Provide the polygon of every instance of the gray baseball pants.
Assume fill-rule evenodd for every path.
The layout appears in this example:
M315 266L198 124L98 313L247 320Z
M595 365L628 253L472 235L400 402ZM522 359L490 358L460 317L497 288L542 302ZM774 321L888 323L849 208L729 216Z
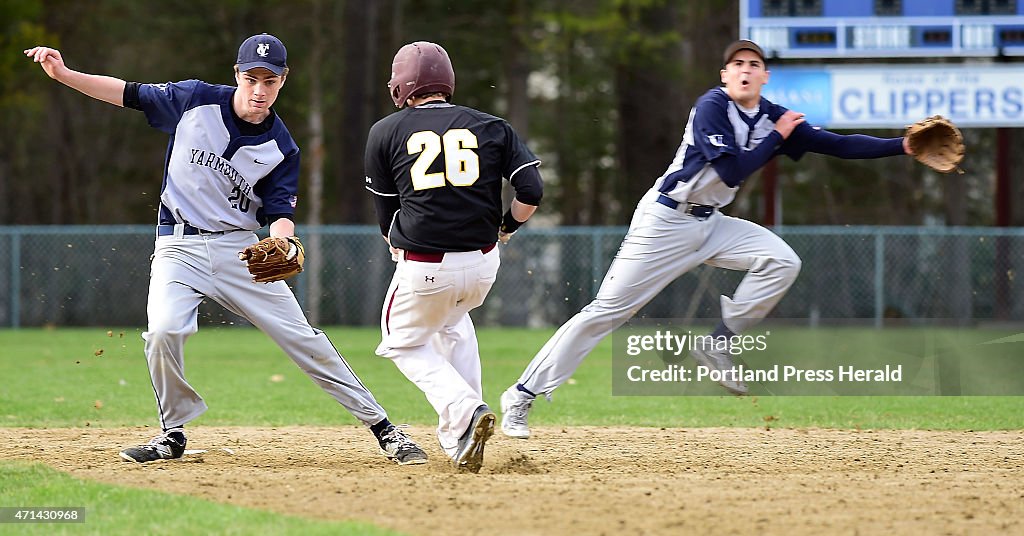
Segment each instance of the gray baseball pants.
M721 296L722 321L732 332L739 333L762 320L785 294L797 277L801 264L799 257L781 238L763 227L742 219L726 216L717 211L710 217L702 220L682 212L686 204L675 210L655 202L658 193L652 189L639 203L628 231L593 301L565 323L538 352L519 379L519 383L533 393L547 395L570 378L582 361L601 340L632 317L670 283L701 264L747 272L732 298Z
M207 409L206 403L186 380L184 373L184 345L189 336L197 332L197 309L204 297L210 297L230 311L243 317L269 336L318 385L365 425L375 424L386 418L386 413L351 369L325 334L309 324L289 287L282 281L266 284L253 282L244 262L238 259L238 252L257 241L255 234L248 231L238 231L217 235L181 235L179 231L176 235L157 237L152 261L148 305L149 328L143 335L147 358L162 428L167 429L181 426L198 417Z

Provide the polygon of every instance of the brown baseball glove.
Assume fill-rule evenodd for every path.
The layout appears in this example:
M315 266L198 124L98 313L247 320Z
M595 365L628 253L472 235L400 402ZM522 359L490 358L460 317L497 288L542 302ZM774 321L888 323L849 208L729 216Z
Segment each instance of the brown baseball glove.
M936 115L908 126L905 134L910 149L915 159L927 166L941 173L949 173L956 171L963 173L958 166L965 156L965 147L961 133L957 127L950 121L942 116Z
M239 258L244 261L255 282L267 283L287 279L303 271L304 255L304 247L296 236L285 238L269 237L249 246L239 253Z

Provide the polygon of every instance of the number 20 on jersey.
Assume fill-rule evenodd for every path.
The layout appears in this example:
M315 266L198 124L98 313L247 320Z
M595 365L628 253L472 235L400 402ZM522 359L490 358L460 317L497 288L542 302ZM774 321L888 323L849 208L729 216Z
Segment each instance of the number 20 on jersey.
M411 135L407 143L408 153L411 155L420 154L410 169L412 184L415 191L445 186L446 181L455 186L469 186L476 182L480 175L479 158L474 149L478 148L478 139L469 129L453 129L445 132L443 136L431 131L420 131ZM444 173L427 173L428 169L443 151L445 167Z

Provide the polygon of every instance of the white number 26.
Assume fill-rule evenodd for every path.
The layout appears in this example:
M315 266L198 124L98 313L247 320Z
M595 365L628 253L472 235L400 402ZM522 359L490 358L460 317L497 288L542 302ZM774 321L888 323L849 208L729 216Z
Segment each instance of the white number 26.
M478 156L473 149L478 148L478 141L475 135L467 129L453 129L445 132L443 137L432 131L420 131L411 135L407 143L408 153L411 155L420 154L412 166L410 172L414 190L422 190L444 186L446 180L455 186L469 186L476 182L480 173ZM444 153L445 173L426 173L439 154Z

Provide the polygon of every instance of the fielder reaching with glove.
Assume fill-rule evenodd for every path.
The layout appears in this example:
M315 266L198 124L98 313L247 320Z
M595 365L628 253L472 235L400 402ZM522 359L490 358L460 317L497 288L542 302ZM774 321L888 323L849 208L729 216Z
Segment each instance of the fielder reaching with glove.
M158 84L143 84L69 70L58 50L40 46L25 51L51 78L98 100L142 111L150 125L171 136L166 158L147 308L149 325L143 339L163 433L147 444L122 450L120 456L127 461L144 462L182 457L187 442L183 427L206 411L207 404L184 378L184 343L197 329L197 308L206 296L246 319L270 336L308 376L374 432L382 453L401 464L425 463L427 455L395 426L321 330L311 327L283 278L300 272L305 251L294 233L293 215L298 192L299 150L280 117L272 108L288 75L285 46L275 37L264 34L249 37L240 46L234 71L237 87L208 84L197 80ZM258 244L254 231L269 223L271 236Z
M536 395L549 395L570 377L587 354L607 335L624 323L671 282L701 264L748 272L732 296L721 297L722 323L690 353L698 364L713 370L728 371L734 368L729 352L728 339L762 320L790 288L800 270L801 260L779 236L751 222L721 214L720 209L730 203L745 180L779 153L795 160L810 151L849 159L886 157L911 153L904 138L884 139L861 135L841 136L806 124L802 114L786 109L761 97L761 88L769 79L763 51L753 42L742 40L732 44L725 50L721 79L724 86L706 92L691 111L681 144L670 166L638 204L627 234L604 279L594 301L566 322L538 353L520 377L501 397L502 429L507 435L524 439L530 435L527 418ZM747 386L738 378L723 374L722 386L736 394L746 394Z

